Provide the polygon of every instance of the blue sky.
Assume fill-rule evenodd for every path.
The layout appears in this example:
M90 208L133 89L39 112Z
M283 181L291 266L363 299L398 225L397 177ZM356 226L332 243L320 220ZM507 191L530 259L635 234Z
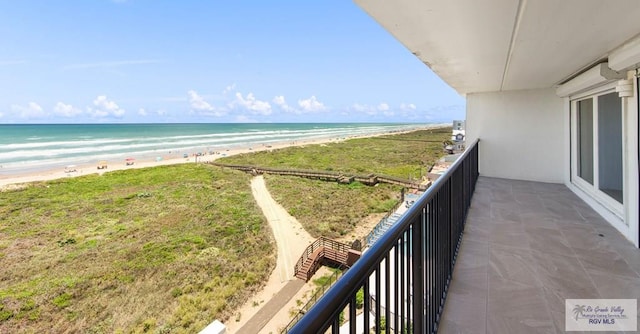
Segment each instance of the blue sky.
M464 118L464 99L452 90L353 2L342 0L305 1L73 0L60 1L40 0L0 0L0 123L229 122L437 122Z

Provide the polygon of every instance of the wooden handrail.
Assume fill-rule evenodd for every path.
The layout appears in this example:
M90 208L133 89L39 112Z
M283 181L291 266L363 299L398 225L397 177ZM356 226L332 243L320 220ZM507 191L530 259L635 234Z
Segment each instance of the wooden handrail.
M285 175L323 179L330 179L334 181L343 182L347 179L349 182L356 181L369 185L374 185L378 183L397 184L409 188L423 191L427 189L428 185L417 183L404 179L392 176L375 174L363 175L352 175L331 171L305 170L265 167L240 165L230 164L225 164L212 161L206 163L220 167L224 167L260 174L268 173L266 174Z
M320 250L318 257L314 261L310 269L305 275L307 282L315 271L325 256L325 249L331 249L343 253L348 253L352 246L325 237L321 237L316 240L304 250L301 256L294 267L294 274L297 275L300 270L311 254L313 254L316 250Z

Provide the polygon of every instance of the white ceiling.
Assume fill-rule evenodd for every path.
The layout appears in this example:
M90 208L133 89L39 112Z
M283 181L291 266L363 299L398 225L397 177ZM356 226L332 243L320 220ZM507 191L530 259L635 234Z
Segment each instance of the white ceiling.
M514 90L551 87L605 58L609 52L640 33L640 0L422 0L356 0L354 1L445 81L461 94L491 91Z

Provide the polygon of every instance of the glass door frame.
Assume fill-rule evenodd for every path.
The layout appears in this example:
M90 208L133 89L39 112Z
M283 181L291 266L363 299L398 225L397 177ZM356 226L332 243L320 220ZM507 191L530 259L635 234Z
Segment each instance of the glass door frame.
M570 97L570 133L571 145L570 149L571 159L571 183L592 197L598 202L618 217L624 221L624 204L617 201L604 192L599 189L599 170L598 105L598 97L604 95L615 92L616 83L612 82L586 92L576 95ZM593 113L592 112L593 122L593 184L586 181L579 176L579 156L578 117L578 102L587 99L592 99ZM622 138L622 150L625 151L625 141L623 136L624 130L624 124L621 124L622 130L620 134ZM622 122L624 123L625 103L621 103ZM624 156L623 158L622 184L624 188ZM623 188L623 199L625 190Z

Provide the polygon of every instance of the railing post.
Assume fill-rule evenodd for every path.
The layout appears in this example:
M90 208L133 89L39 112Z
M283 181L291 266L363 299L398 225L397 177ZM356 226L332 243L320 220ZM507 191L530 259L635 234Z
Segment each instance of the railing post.
M412 280L413 284L413 305L412 309L413 313L413 333L424 333L423 322L425 309L424 308L424 282L423 265L424 261L422 249L423 237L423 227L425 224L426 212L424 207L422 213L412 224L412 255L411 253L413 274Z
M464 226L464 222L478 175L478 146L475 142L419 199L396 224L389 229L344 275L291 329L291 333L324 333L330 326L333 333L338 333L340 313L348 307L354 307L354 299L359 288L364 287L365 296L365 314L375 308L375 320L371 321L365 315L364 324L376 323L378 333L381 317L386 316L387 332L404 333L432 333L437 331ZM382 276L385 282L384 299L381 292ZM389 255L393 247L397 248L394 256ZM389 266L391 258L396 258L393 267ZM391 277L396 286L390 289ZM394 298L390 298L391 291L396 292ZM355 323L349 324L353 333ZM335 244L328 240L327 244Z

